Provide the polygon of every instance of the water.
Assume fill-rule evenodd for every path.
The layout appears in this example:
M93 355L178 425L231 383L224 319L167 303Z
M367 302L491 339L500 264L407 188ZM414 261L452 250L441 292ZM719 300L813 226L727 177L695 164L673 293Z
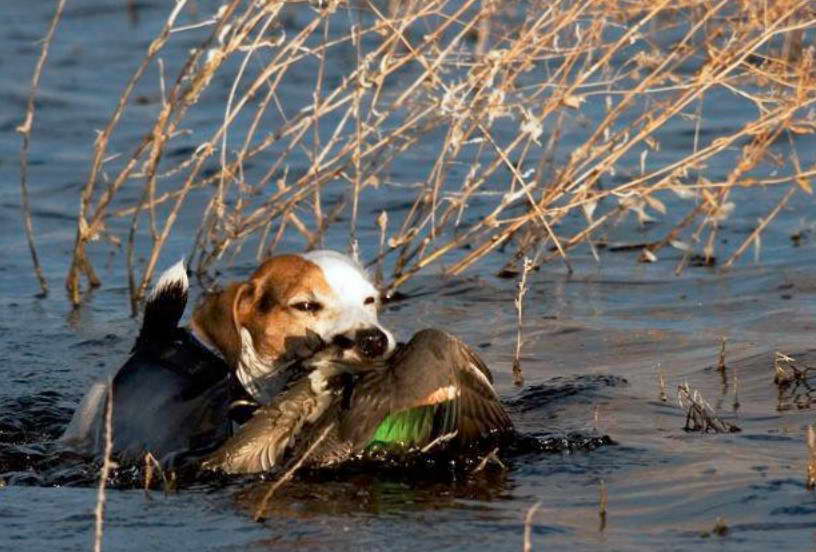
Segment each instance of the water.
M109 490L104 542L105 550L359 549L364 550L520 550L525 512L534 502L542 502L531 533L537 549L602 550L732 550L805 549L814 547L816 499L804 486L806 457L804 434L816 395L805 385L780 391L773 383L773 351L793 355L801 365L816 366L816 352L812 352L816 309L815 242L806 238L797 245L789 238L816 218L811 199L798 194L764 236L761 263L744 260L726 274L695 266L677 278L672 271L680 253L661 253L661 263L635 264L636 252L601 252L602 264L596 264L588 251L575 251L572 277L555 261L532 275L526 306L525 389L514 388L510 372L516 330L512 282L491 277L507 260L499 253L465 277L443 281L431 273L415 277L403 290L410 298L390 305L382 318L403 340L423 326L444 327L477 348L495 374L497 386L519 430L553 445L549 451L518 451L508 457L506 472L494 466L477 475L444 480L355 472L325 480L307 476L281 489L266 520L258 524L251 517L267 484L253 480L194 483L171 495L134 489ZM103 127L125 80L164 18L164 2L139 3L139 23L132 26L123 7L89 0L69 4L42 82L31 152L31 191L38 247L53 293L38 300L18 211L16 126L21 120L38 42L51 16L51 3L9 3L3 7L0 68L0 127L6 131L0 146L0 247L0 350L4 356L0 409L0 470L10 484L0 490L0 548L87 550L91 544L95 496L93 468L50 455L47 442L60 432L90 382L122 364L139 324L129 316L122 255L107 246L94 247L95 263L105 284L73 312L60 290L70 257L79 192L87 173L94 130ZM676 386L685 382L698 389L723 418L743 431L729 434L685 433L685 412L676 404ZM737 244L779 197L771 188L724 228L722 237ZM194 212L184 215L162 257L164 267L188 251L196 221ZM383 191L364 197L363 213L401 202ZM255 261L245 255L224 269L224 279L249 274ZM607 525L601 531L598 510L601 480L608 493ZM609 435L614 445L558 447L601 435ZM362 251L376 249L377 233L371 224L361 234ZM716 368L721 338L727 337L725 379ZM425 177L402 165L393 176L414 182ZM623 227L621 241L645 239L642 229ZM732 125L730 111L711 114L710 125ZM730 529L725 536L708 535L720 517ZM127 152L141 132L136 124L120 148ZM665 143L686 147L687 137L678 129ZM344 235L328 235L328 246L344 248ZM669 401L660 401L659 373L664 374ZM203 112L219 118L220 106L214 98ZM664 233L669 223L657 223L650 231ZM282 249L303 247L291 238ZM167 51L181 56L183 42ZM724 174L729 167L713 166L711 172Z

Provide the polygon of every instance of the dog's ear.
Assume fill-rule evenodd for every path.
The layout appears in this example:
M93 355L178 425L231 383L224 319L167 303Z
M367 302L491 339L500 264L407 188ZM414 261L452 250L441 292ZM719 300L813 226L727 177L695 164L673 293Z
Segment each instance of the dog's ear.
M226 298L231 302L232 321L237 336L239 336L240 327L248 318L255 300L256 293L259 287L254 282L250 281L238 285L232 293L231 297Z
M251 282L229 284L224 290L208 295L194 312L193 321L197 330L202 332L224 355L228 363L234 367L241 354L241 341L239 329L248 316L253 304L257 286Z

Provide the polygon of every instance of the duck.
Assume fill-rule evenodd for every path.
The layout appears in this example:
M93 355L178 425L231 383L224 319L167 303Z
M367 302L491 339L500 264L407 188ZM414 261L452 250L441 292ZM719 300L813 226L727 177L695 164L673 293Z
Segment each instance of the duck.
M336 466L356 458L392 456L419 451L423 453L488 446L513 433L513 424L495 391L491 372L475 352L458 338L440 329L425 329L418 332L405 344L400 344L390 358L377 362L344 362L330 353L311 359L308 374L288 388L273 401L257 408L249 420L220 447L203 460L201 468L230 474L254 474L299 467L322 468Z

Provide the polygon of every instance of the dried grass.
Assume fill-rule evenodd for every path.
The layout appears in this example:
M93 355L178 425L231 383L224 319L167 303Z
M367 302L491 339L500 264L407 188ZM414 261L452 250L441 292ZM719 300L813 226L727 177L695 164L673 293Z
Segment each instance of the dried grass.
M810 409L816 400L816 392L809 380L814 367L778 351L774 355L774 383L777 387L777 411Z
M101 552L104 529L104 512L107 499L106 490L106 485L111 472L117 465L112 459L113 443L112 428L113 392L112 381L110 381L108 387L105 414L105 442L103 462L100 471L99 485L97 491L97 501L95 509L95 517L93 547L93 552Z
M780 389L788 386L792 383L800 383L807 384L807 379L808 367L801 369L797 364L795 359L777 350L774 354L774 382Z
M59 0L57 4L47 32L41 47L40 55L37 61L33 75L27 103L26 115L23 123L16 128L22 139L20 158L20 179L21 203L27 240L32 260L34 272L40 287L39 297L45 297L48 293L48 284L39 261L35 243L28 187L28 155L31 135L33 128L35 109L35 100L41 77L55 31L62 17L65 5L65 0Z
M812 490L816 488L816 432L814 432L813 426L809 424L807 431L806 438L806 442L808 450L808 454L806 478L806 487L808 490Z
M710 264L723 246L724 267L730 267L751 244L759 254L763 230L798 191L810 194L816 167L800 166L796 140L816 131L814 49L806 46L816 26L816 10L810 0L739 1L717 0L606 1L497 3L472 0L434 0L383 5L367 0L313 4L230 0L202 24L179 24L185 0L178 1L124 89L117 107L96 141L90 174L82 193L72 264L66 282L72 302L80 302L82 276L92 287L100 284L88 255L88 244L99 237L126 243L133 306L142 298L179 214L192 196L205 203L191 258L199 276L252 239L259 258L274 250L286 232L301 234L307 247L316 247L338 219L347 221L351 245L363 224L360 200L370 189L385 186L414 194L407 211L387 213L391 226L378 260L390 268L385 287L391 292L430 265L444 260L444 274L457 275L500 248L513 248L505 269L512 271L526 255L539 264L558 258L570 270L569 250L586 243L594 253L611 228L632 212L641 221L663 216L669 223L664 237L640 245L642 261L656 261L666 246L683 251L678 272L698 255ZM135 151L121 154L117 146L119 123L135 88L175 36L210 29L166 87L155 117ZM743 208L735 191L787 188L781 199L742 243L724 247L717 238L722 222ZM220 93L210 89L218 76L232 82L221 122L208 128L196 127L197 141L185 158L167 156L168 148L189 144L187 120L202 95ZM724 91L742 112L756 114L732 126L706 127L705 98ZM392 182L390 168L424 158L419 182ZM665 135L688 129L689 146L660 150ZM350 57L350 68L341 79L327 79L326 64ZM314 75L313 86L281 105L285 87L302 86L303 75ZM706 168L714 162L732 167L725 178L713 179ZM300 10L300 27L286 28L281 21L294 10ZM137 270L135 251L147 251L145 265ZM121 217L130 221L130 231L117 230ZM683 199L668 211L667 204L674 194ZM478 201L479 217L467 214Z
M533 267L532 261L526 257L523 261L521 275L517 287L517 294L514 303L517 314L517 335L512 368L513 379L516 386L521 386L524 382L524 378L520 360L521 350L523 343L523 312L524 298L528 290L527 279L529 273Z

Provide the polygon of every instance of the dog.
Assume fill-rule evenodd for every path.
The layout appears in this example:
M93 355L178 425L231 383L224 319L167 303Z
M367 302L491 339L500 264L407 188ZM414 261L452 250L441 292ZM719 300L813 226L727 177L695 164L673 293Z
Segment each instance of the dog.
M334 251L322 250L299 254L277 255L266 260L246 281L233 283L220 291L206 296L194 310L189 328L178 327L186 306L189 285L183 261L164 272L147 299L142 326L129 359L108 382L96 382L86 395L59 441L65 446L81 454L101 456L106 446L106 417L110 403L112 453L122 462L137 461L148 451L165 466L173 466L214 450L231 435L234 423L246 420L246 411L270 402L293 382L304 376L304 360L329 348L338 359L351 361L387 359L396 346L393 335L378 322L381 296L359 264L347 256Z

